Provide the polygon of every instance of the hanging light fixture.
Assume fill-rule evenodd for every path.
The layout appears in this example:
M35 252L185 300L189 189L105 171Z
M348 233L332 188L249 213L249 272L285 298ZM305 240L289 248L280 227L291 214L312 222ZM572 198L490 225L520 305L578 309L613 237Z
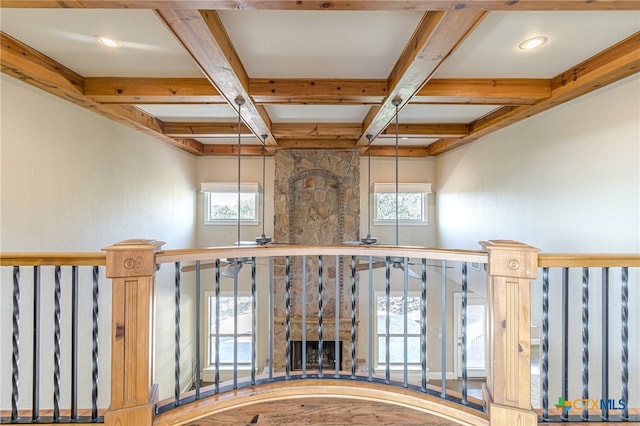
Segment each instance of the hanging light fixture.
M391 103L396 107L395 120L395 126L396 130L395 141L395 245L398 246L399 238L399 222L398 218L399 214L399 209L398 207L399 201L399 125L398 120L399 106L402 102L402 98L394 98ZM377 243L377 238L370 235L370 231L371 217L370 218L371 208L371 147L373 135L365 135L369 141L368 146L368 162L369 166L368 175L369 194L368 209L368 229L367 236L363 238L358 242L345 242L345 244L353 244L372 245ZM372 263L367 263L361 264L356 267L357 270L367 270L370 268L377 268L384 267L386 263L386 258L380 257L371 257ZM393 268L405 271L404 258L400 257L389 257L390 264ZM410 278L421 279L420 275L414 272L411 268L407 268L407 273Z
M265 181L265 172L266 150L266 139L268 135L264 134L262 137L262 201L261 205L262 211L262 235L255 238L256 243L261 246L269 244L273 240L265 235L265 200L266 196Z
M238 132L237 155L238 162L237 173L237 198L238 204L237 231L237 245L241 245L241 108L245 101L243 97L239 96L234 100L238 107L238 126L237 124Z
M395 244L397 247L399 240L399 219L398 215L399 211L399 168L398 164L399 150L399 124L398 120L399 112L399 106L402 102L402 98L397 97L392 100L392 105L394 105L396 109L395 118L395 184Z
M399 107L402 102L401 98L397 97L392 100L392 105L394 105L396 109L395 116L395 245L399 246ZM404 262L404 258L400 257L391 257L389 260L394 268L405 270ZM417 279L421 279L421 276L414 272L412 269L407 267L408 276Z
M361 243L365 245L371 245L376 244L378 238L371 236L371 200L372 196L371 189L371 147L373 135L367 133L366 137L369 142L367 147L368 153L368 185L367 189L368 199L368 207L367 236L361 239Z
M235 244L239 246L243 245L241 239L241 123L241 109L245 102L244 98L241 96L237 96L234 101L238 107L238 132L237 155L238 162L237 173L237 200L238 204L237 209L237 240ZM221 272L221 276L236 278L240 270L245 263L251 262L251 258L242 258L229 258L225 260L230 264Z

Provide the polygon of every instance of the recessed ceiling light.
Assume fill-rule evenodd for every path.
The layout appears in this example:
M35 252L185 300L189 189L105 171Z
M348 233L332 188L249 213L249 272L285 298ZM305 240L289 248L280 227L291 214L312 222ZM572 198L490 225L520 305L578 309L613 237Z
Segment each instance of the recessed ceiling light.
M119 42L109 37L101 35L96 35L95 37L99 44L100 44L107 47L114 48L120 47L121 45Z
M547 39L547 38L542 36L538 36L538 37L531 38L526 40L519 44L519 48L523 50L531 50L536 48L546 43Z

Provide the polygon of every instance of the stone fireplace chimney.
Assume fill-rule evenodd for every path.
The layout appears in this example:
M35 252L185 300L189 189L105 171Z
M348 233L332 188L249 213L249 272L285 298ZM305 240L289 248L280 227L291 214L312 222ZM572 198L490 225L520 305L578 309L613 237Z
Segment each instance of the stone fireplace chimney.
M276 242L303 245L331 245L359 239L360 198L359 187L359 151L313 150L278 150L275 155L274 238ZM336 269L339 270L338 330L342 348L341 360L348 360L351 355L351 332L350 275L345 276L341 260L323 258L323 341L336 341ZM303 300L302 259L292 259L290 270L290 341L302 341L302 306L306 306L306 341L318 341L318 318L319 306L318 275L319 267L317 258L306 260L306 299ZM276 268L274 287L274 368L278 371L285 370L285 321L286 313L284 268ZM276 264L284 266L284 259L276 259ZM343 361L342 368L349 368L348 364Z

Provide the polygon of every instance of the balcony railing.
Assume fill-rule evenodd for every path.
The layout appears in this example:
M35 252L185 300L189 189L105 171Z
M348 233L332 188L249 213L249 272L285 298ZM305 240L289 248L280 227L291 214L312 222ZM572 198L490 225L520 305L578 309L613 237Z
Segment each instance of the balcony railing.
M529 424L557 420L637 421L639 404L633 390L638 388L640 325L631 304L638 300L640 255L582 256L542 255L535 248L508 241L484 242L482 251L374 246L298 246L230 247L162 251L160 242L134 239L108 247L105 254L2 254L2 423L44 423L171 424L193 420L238 404L276 400L299 394L374 398L433 413L461 424ZM580 399L594 399L594 386L599 386L601 399L619 403L577 411L549 408L550 396L573 402L577 382L581 388ZM540 397L531 372L531 311L541 322ZM481 393L469 392L470 355L486 349L486 380ZM487 303L482 332L471 334L469 298L473 293L485 294ZM580 330L582 367L575 379L577 353L570 330ZM581 268L581 283L553 279L573 267ZM454 293L460 293L460 330L453 330ZM460 379L447 375L454 367L459 342ZM597 283L588 280L590 266L600 268ZM104 291L102 264L111 284L111 291ZM595 385L588 379L596 364L600 378ZM301 342L299 355L292 357L293 342ZM600 330L597 343L589 333L595 325ZM556 390L555 371L562 372L561 386ZM597 286L601 301L588 301ZM336 349L327 363L329 341ZM461 385L457 391L448 388L453 379ZM581 302L579 317L575 313L574 302ZM562 324L560 334L550 324ZM533 295L543 303L530 300L533 280ZM617 369L620 379L611 379Z

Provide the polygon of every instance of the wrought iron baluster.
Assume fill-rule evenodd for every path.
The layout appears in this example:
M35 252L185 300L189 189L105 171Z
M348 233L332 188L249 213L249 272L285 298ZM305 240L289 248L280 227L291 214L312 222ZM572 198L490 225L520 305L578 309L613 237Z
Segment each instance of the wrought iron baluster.
M549 338L548 334L549 328L549 268L545 267L543 270L542 306L542 353L541 357L542 389L542 420L546 422L549 421L548 402L548 356L549 350L548 346L549 342Z
M93 292L92 305L93 310L92 315L92 395L91 402L92 406L91 415L91 419L94 423L98 418L98 360L99 350L98 343L99 331L98 327L99 319L99 288L98 284L99 280L99 266L93 266L92 273Z
M628 267L623 267L621 270L621 365L621 380L622 388L621 397L626 403L625 407L622 411L621 416L622 420L629 420L629 408L628 375L629 371L628 364Z
M423 258L421 262L422 266L421 283L420 324L421 330L420 339L421 355L420 353L421 361L421 388L422 392L426 392L427 378L427 267L426 258Z
M195 345L195 375L194 380L195 384L195 398L196 400L200 399L200 350L201 331L200 326L201 311L200 307L201 301L201 263L198 259L195 265L196 269L195 272L196 276L195 285L195 312L196 312L195 316L196 320L195 329L196 340Z
M20 298L20 266L13 266L13 298L12 327L12 386L11 403L12 407L11 414L11 421L16 422L19 418L18 406L19 400L19 342Z
M339 317L340 309L340 259L338 255L335 258L336 277L335 286L335 331L334 348L335 374L335 378L339 378L341 358L342 354L340 350L340 329L339 331L340 323Z
M79 275L79 271L78 266L72 266L72 341L71 368L72 372L71 385L71 420L77 420L78 398L78 323L79 319L78 315Z
M302 342L301 346L302 370L302 377L305 378L307 377L307 339L306 335L307 327L307 310L306 306L307 302L307 267L306 269L307 260L306 256L302 256L302 304L301 308L302 310L302 327L301 332Z
M589 391L588 387L589 377L589 371L588 367L589 359L589 332L588 328L589 316L589 310L588 306L589 300L589 269L585 267L582 272L582 399L589 399ZM585 421L589 419L588 407L584 406L582 412L581 419Z
M609 267L602 267L602 298L601 302L602 320L602 326L601 330L602 336L602 349L601 372L602 387L601 394L601 399L608 402L609 398L608 379L609 339L608 340L609 324ZM609 417L608 404L602 404L601 417L604 420L608 420Z
M214 288L215 295L215 361L214 359L215 367L214 388L217 395L220 391L219 387L220 379L219 371L220 369L220 359L219 355L220 351L220 259L215 259L215 290Z
M268 321L269 325L269 346L268 377L269 381L273 381L273 357L274 353L273 348L274 332L274 328L273 324L274 320L274 315L273 311L274 307L273 278L273 269L274 271L273 257L269 257L269 295L268 299L269 307L269 313L268 311L269 319Z
M239 276L240 264L238 258L234 258L234 272L233 295L233 389L237 389L238 385L238 304Z
M286 256L285 259L285 379L290 379L291 367L291 346L290 337L291 327L290 323L291 319L290 292L290 256Z
M53 414L53 421L58 422L60 418L60 362L61 352L60 343L61 329L60 325L61 317L61 266L55 266L54 273L54 390L53 401L54 405Z
M467 262L462 262L462 305L461 320L462 324L461 347L462 369L462 404L467 406L467 284Z
M319 295L318 304L318 368L319 372L318 377L323 378L323 364L324 360L323 353L323 256L319 256L318 271L318 297Z
M40 418L39 410L40 376L40 348L41 314L40 310L41 300L41 266L34 266L33 279L34 286L33 315L33 360L32 393L32 422L38 422Z
M368 381L373 382L373 376L374 352L373 348L374 346L374 332L373 334L374 326L374 312L377 312L377 302L374 302L373 273L373 257L369 256L368 260L369 268L369 283L368 287L369 307L369 321L368 332L369 336L368 359Z
M441 318L441 327L442 331L441 334L442 338L441 343L441 397L446 399L446 335L446 317L447 313L446 304L447 300L446 293L446 261L442 259L441 272L441 305L442 309Z
M256 258L254 257L252 258L251 281L252 314L251 335L251 384L254 385L256 384L256 331L257 327L256 318L257 305L256 296Z
M569 400L568 391L568 382L569 356L568 352L569 348L569 298L569 268L563 268L562 277L562 340L563 344L562 355L562 396L565 401ZM562 410L561 418L564 421L568 420L568 414L567 410Z
M408 258L404 257L403 260L403 307L403 359L404 363L403 372L403 385L406 389L408 386L408 274L409 270L408 263Z
M180 287L181 283L180 262L175 262L174 299L174 310L175 314L174 319L174 406L181 406L180 397L180 339L181 337L180 322L181 312L180 314L181 294Z
M385 304L385 383L388 384L390 383L390 258L386 256L385 263L385 297L386 295Z
M352 256L351 259L351 379L356 379L356 256ZM375 308L371 305L370 310L372 310Z

